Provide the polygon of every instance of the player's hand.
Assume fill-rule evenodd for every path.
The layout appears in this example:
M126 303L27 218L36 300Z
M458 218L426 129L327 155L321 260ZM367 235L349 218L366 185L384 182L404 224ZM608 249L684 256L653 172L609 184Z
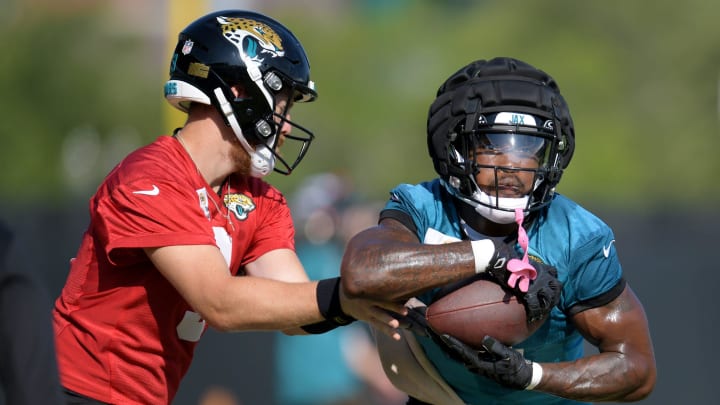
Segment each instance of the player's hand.
M407 313L407 308L401 303L384 302L357 298L349 298L341 288L339 295L342 309L344 313L356 319L365 321L378 331L387 335L396 340L400 340L401 336L398 331L400 327L400 321Z
M448 335L441 335L433 330L429 325L427 321L426 314L427 306L421 306L419 307L409 307L407 315L401 318L400 327L413 331L415 334L431 338L439 347L443 349L446 354L457 361L463 362L463 359L455 349L449 346L448 341L444 338ZM468 350L472 350L469 346Z
M552 266L532 260L530 261L537 271L537 277L531 281L528 291L519 295L526 307L528 322L533 322L541 319L545 317L559 301L562 290L562 284L557 277L557 270Z
M427 306L415 298L411 298L406 304L406 312L404 315L394 314L400 321L400 327L411 331L417 335L431 338L438 345L443 348L445 348L445 343L440 335L431 328L427 321L426 313L427 309ZM455 354L447 350L448 354L453 355Z
M483 340L484 350L480 351L474 349L451 336L446 334L442 336L448 349L454 351L469 370L493 380L506 387L516 389L526 389L531 383L534 370L533 363L525 359L521 353L508 347L488 335Z
M415 307L407 307L407 313L399 318L400 322L400 327L410 330L416 334L422 336L429 337L436 341L436 343L442 344L442 341L440 337L428 324L426 316L427 306L417 306Z
M516 284L513 290L525 305L529 323L544 318L559 301L562 290L562 284L557 277L557 271L554 267L531 259L530 262L537 272L535 279L530 281L528 290L524 292L519 289L520 283ZM521 257L514 247L515 241L506 240L501 242L495 240L495 253L487 268L487 272L499 283L504 286L508 286L508 281L511 275L506 266L511 259L517 259Z
M494 254L487 267L486 272L496 280L500 285L507 286L511 273L508 269L507 266L511 259L520 259L521 257L515 249L515 239L507 239L503 241L492 240L495 249Z
M428 336L429 326L427 322L426 315L427 306L418 306L416 307L407 307L407 313L399 318L401 328L407 329L412 331L419 335Z

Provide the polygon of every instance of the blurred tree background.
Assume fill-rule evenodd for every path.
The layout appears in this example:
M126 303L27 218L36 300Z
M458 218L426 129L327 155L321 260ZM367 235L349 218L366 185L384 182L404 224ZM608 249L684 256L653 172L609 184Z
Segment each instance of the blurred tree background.
M108 171L130 151L182 125L182 115L171 114L162 92L177 34L172 35L171 9L189 14L201 4L213 9L248 8L269 14L287 25L304 43L320 95L316 103L295 106L292 119L315 132L316 139L301 166L290 177L274 174L267 179L290 196L303 178L319 172L340 171L368 198L384 200L389 189L400 182L416 182L436 177L426 150L425 115L439 85L451 74L474 59L514 56L547 71L557 80L571 108L577 132L576 155L557 190L597 212L614 228L629 283L643 300L651 327L658 363L658 385L648 404L717 403L713 367L720 359L710 348L719 340L714 298L720 277L712 248L720 221L720 188L714 178L720 173L720 2L703 0L607 1L449 0L104 0L0 0L0 96L0 208L17 235L11 266L39 274L55 297L65 281L67 266L87 224L87 201ZM179 394L175 405L195 405L207 386L225 385L242 397L245 404L267 404L267 393L272 389L271 340L263 334L217 334L209 331Z
M293 118L317 134L306 160L292 176L272 175L268 179L289 194L302 177L319 171L345 171L359 189L373 197L384 198L388 189L399 182L414 182L435 177L425 144L426 112L437 88L445 78L472 59L511 56L527 61L554 75L571 107L578 136L575 156L558 189L582 203L610 208L653 210L674 207L712 208L720 202L720 190L713 178L720 172L720 105L720 28L715 20L720 13L720 3L702 0L638 2L611 1L442 1L290 1L208 2L211 8L247 6L272 15L290 27L305 45L320 95L316 103L296 106ZM120 1L102 2L74 0L57 3L46 0L1 0L0 31L5 41L0 71L0 135L4 142L0 152L0 201L13 205L46 199L51 194L53 203L89 197L108 170L129 151L171 130L161 90L167 75L167 57L176 39L166 37L167 2Z

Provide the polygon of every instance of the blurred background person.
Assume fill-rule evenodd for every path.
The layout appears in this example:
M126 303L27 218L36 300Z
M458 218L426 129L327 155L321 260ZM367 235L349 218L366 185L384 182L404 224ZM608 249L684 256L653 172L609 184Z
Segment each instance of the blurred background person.
M24 271L16 271L6 264L6 257L12 243L12 233L4 223L0 220L0 404L3 399L10 405L61 404L60 387L50 317L51 300L48 292L35 276Z
M407 397L393 386L384 374L374 343L366 324L358 323L320 335L306 336L288 336L277 332L275 343L275 404L280 405L386 405L404 404ZM347 240L361 230L374 225L380 208L379 204L364 201L354 193L349 179L333 173L320 173L302 182L290 199L292 213L296 223L296 251L310 278L315 279L338 276L342 256Z
M243 405L242 401L238 399L236 395L230 389L220 386L211 386L205 390L200 399L198 405Z

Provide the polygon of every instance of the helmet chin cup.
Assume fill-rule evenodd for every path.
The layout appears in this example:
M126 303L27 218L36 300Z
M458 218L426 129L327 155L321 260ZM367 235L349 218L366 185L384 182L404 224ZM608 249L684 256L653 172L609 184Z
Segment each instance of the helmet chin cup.
M525 196L520 198L513 198L501 197L497 198L489 195L478 189L472 196L472 200L465 200L468 202L474 200L474 207L475 211L490 221L500 224L509 224L515 221L515 209L519 208L526 209L529 201L529 196Z
M272 172L275 166L275 157L271 150L265 145L258 145L254 151L249 153L251 160L251 177L262 178Z
M494 197L487 194L478 189L469 197L460 192L459 189L450 182L443 179L441 181L446 190L452 195L472 207L479 214L488 220L498 224L508 224L515 221L515 209L520 208L527 212L527 208L529 201L529 196L517 198Z

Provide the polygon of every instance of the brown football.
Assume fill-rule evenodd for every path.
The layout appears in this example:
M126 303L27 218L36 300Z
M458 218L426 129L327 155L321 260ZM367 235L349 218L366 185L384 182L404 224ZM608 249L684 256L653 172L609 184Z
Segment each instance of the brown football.
M428 324L438 333L451 335L469 345L477 348L481 347L484 336L489 335L509 346L522 342L539 328L543 324L545 319L528 324L524 305L512 292L505 289L495 282L484 279L477 279L450 292L428 306L426 313Z

